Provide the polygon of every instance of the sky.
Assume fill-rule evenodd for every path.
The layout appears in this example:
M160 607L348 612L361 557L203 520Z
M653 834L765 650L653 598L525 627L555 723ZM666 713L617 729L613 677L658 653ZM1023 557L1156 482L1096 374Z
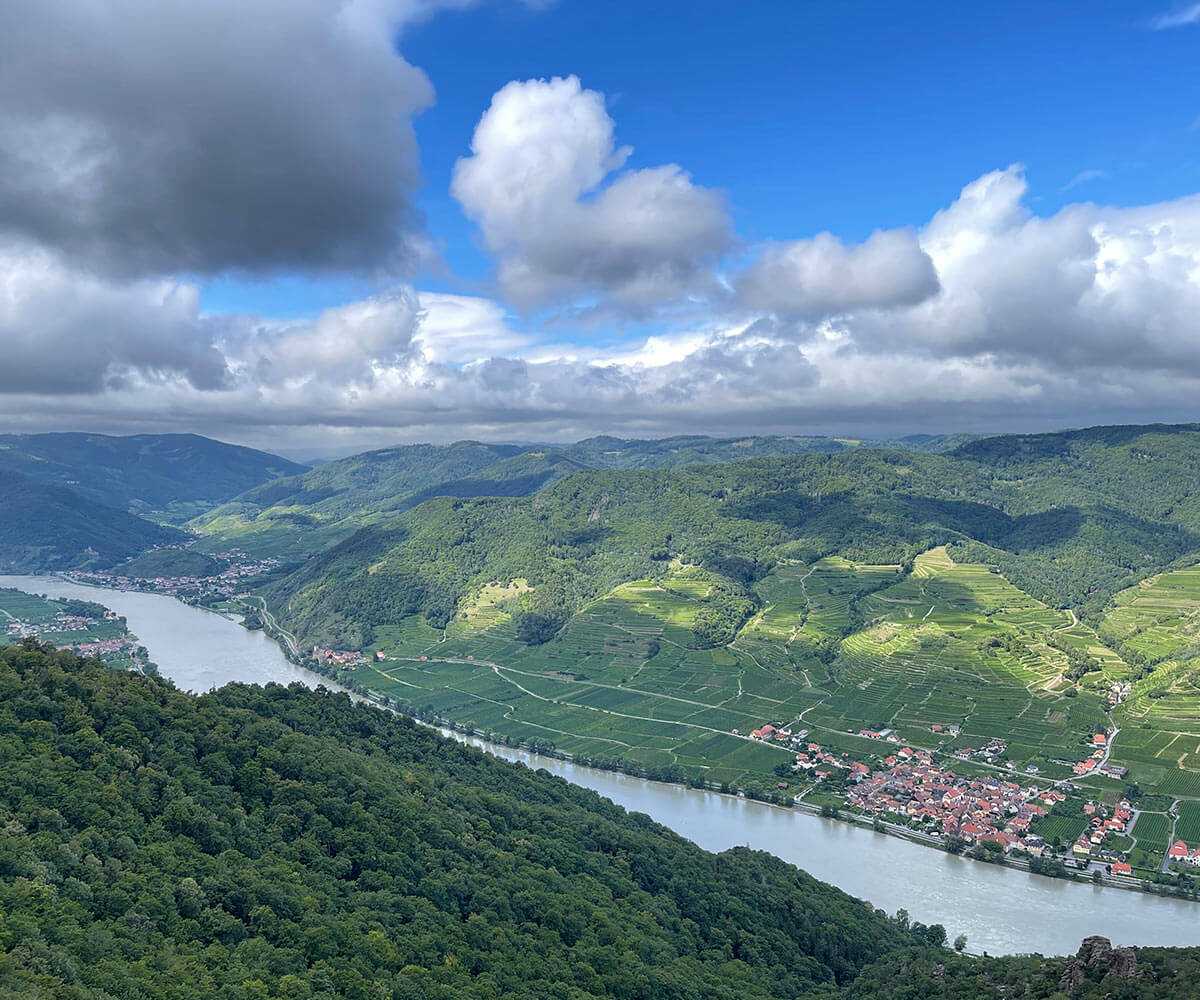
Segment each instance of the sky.
M1200 4L1152 2L889 3L529 0L109 0L12 0L0 20L0 430L190 431L303 457L342 454L401 441L566 441L598 433L650 437L679 433L897 434L1051 429L1100 423L1197 420L1200 375Z

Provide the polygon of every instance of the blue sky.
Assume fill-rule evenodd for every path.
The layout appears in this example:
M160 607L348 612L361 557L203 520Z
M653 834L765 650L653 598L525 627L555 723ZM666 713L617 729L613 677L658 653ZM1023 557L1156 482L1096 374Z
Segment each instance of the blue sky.
M1101 423L1196 420L1200 384L1200 2L949 3L569 0L228 0L163 5L160 0L12 0L20 9L0 39L0 352L0 424L19 429L188 430L304 456L428 439L569 440L593 434L906 433L1051 429Z
M644 2L559 0L545 8L505 1L442 12L405 30L397 46L435 85L436 104L416 119L424 187L417 200L451 273L424 273L422 287L471 293L486 292L493 260L478 247L477 232L448 191L453 163L468 152L471 133L495 91L509 81L577 74L586 87L605 93L619 142L635 147L630 167L678 162L701 184L728 192L738 233L747 240L788 239L828 230L848 240L864 240L874 229L922 224L966 182L988 171L1023 162L1030 181L1029 207L1042 215L1081 199L1125 206L1170 199L1200 190L1200 25L1155 31L1154 22L1171 4L1115 2L965 4L961 2L885 3L659 1L649 17ZM298 316L351 298L369 288L368 280L303 278L265 283L223 279L206 288L205 306Z

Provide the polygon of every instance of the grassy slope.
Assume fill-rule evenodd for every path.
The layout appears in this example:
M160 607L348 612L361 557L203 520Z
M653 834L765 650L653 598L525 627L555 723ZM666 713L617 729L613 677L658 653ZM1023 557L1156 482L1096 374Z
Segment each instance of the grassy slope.
M228 563L190 548L182 549L173 547L157 549L142 553L132 559L113 567L113 572L118 575L144 579L152 579L160 577L201 577L217 575Z
M365 667L354 679L384 696L511 738L542 741L574 755L625 760L736 784L766 781L787 752L737 737L769 721L777 725L798 720L822 742L866 760L881 754L880 744L847 735L847 730L892 728L919 746L979 746L995 735L1009 740L1012 760L1066 778L1092 732L1106 725L1098 692L1065 679L1066 657L1046 641L1063 630L1087 631L982 567L954 565L941 548L918 558L912 575L900 580L897 566L856 565L834 556L807 566L784 563L758 584L762 608L729 644L709 649L692 629L713 588L703 572L678 566L663 578L622 584L574 614L553 641L532 647L517 641L510 616L524 588L487 588L441 632L412 617L400 628L379 628L373 646L391 659ZM934 724L961 726L957 741L931 733Z

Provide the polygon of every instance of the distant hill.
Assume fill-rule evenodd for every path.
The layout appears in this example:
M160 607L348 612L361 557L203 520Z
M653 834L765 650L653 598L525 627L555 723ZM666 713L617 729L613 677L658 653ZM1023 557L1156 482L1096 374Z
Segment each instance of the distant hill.
M435 488L477 475L481 470L526 451L521 447L464 441L449 445L411 445L377 450L339 460L256 487L194 519L188 527L204 536L203 545L214 552L235 544L257 554L289 558L308 555L345 538L370 520L391 516L413 505L413 496L444 495Z
M947 451L976 438L968 435L921 435L897 439L863 439L842 437L765 435L724 438L691 435L657 439L623 439L607 436L594 437L563 448L562 453L584 465L594 468L630 469L641 468L677 468L698 464L717 464L759 458L843 452L867 448L886 448L933 452Z
M142 579L154 579L160 577L203 577L216 575L226 568L226 562L192 549L173 547L151 549L113 567L113 572L119 575Z
M186 537L181 531L145 520L127 512L103 505L65 488L43 484L11 472L0 470L0 572L34 572L75 568L105 568L153 546L177 543Z
M660 439L627 439L599 436L568 445L491 445L465 440L448 445L412 445L374 451L330 462L306 473L262 485L194 519L189 526L204 537L202 545L212 551L235 545L256 553L289 559L310 556L348 537L364 525L376 523L435 497L531 496L563 478L582 471L600 469L674 469L694 465L720 464L756 458L844 452L879 446L882 442L809 436L747 436L736 438L682 436ZM924 436L886 444L892 447L931 452L948 450L970 439L966 436Z
M96 502L142 515L178 523L271 479L303 472L305 467L275 455L190 434L152 434L117 436L82 433L52 433L48 434L0 435L0 469L21 474L40 483L66 487Z
M555 606L560 615L623 581L664 572L663 558L678 557L745 584L757 579L780 559L837 555L872 563L900 563L933 545L954 544L956 560L997 565L1016 585L1053 606L1098 610L1110 596L1143 576L1200 552L1200 428L1105 429L1028 439L982 439L945 454L863 449L680 468L581 471L544 488L534 504L518 497L431 503L376 522L321 554L273 593L300 633L354 637L348 623L367 628L416 612L442 623L471 589L491 580L527 579L538 596L525 601ZM649 460L641 445L594 438L582 454L622 451L624 461Z

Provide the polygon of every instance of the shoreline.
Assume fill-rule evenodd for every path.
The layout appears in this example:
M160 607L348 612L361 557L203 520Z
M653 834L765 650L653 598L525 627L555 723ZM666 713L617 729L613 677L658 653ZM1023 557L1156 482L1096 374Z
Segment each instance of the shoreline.
M330 687L382 709L435 729L460 742L474 741L484 751L503 758L508 753L522 753L545 757L577 767L586 767L601 773L621 775L670 787L689 789L819 818L830 819L861 830L868 830L984 865L1021 871L1054 881L1136 892L1183 902L1198 902L1194 897L1174 893L1171 886L1102 871L1097 881L1092 872L1067 869L1066 876L1033 871L1027 858L1004 855L982 856L969 849L958 852L947 852L942 835L923 832L842 809L830 809L792 798L790 804L756 798L736 789L723 791L716 785L697 786L653 777L636 771L579 764L570 753L556 749L532 749L519 742L515 745L488 740L474 731L469 732L454 720L436 717L424 719L397 706L386 696L366 685L347 685L346 678L324 672L293 654L294 639L272 619L253 630L229 613L155 589L107 587L61 574L52 575L70 584L100 591L117 590L172 598L180 603L215 615L251 631L259 631L277 647L284 659L294 667L308 672Z

